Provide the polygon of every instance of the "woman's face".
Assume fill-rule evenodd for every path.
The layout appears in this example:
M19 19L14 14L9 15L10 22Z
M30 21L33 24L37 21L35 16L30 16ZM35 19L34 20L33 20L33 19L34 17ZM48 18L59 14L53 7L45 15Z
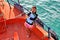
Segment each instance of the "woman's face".
M32 8L32 12L35 13L36 12L36 8Z

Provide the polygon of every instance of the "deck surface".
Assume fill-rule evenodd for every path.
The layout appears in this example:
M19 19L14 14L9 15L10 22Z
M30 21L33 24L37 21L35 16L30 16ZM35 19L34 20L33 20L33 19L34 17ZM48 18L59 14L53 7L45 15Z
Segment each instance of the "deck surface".
M45 30L38 26L37 28L34 29L34 31L32 32L31 30L31 35L30 38L27 38L27 31L26 31L26 28L25 28L23 20L20 19L16 19L16 16L22 13L21 12L20 13L19 10L13 7L11 7L11 9L10 9L9 4L7 2L3 2L4 5L4 7L0 6L0 11L1 11L1 13L3 13L3 16L5 20L8 20L7 23L6 23L7 25L6 25L7 31L2 34L0 34L0 40L13 40L13 39L15 40L14 38L16 35L15 35L16 31L19 38L19 40L43 40L43 39L41 39L41 33L43 35L42 37L45 36L44 33L45 32L45 34L47 34ZM22 18L22 19L25 18L26 19L26 15L25 16L20 16L18 18ZM16 19L17 21L14 20L10 20L10 19ZM1 32L3 29L0 29ZM47 40L47 38L45 39L44 40ZM3 28L0 26L0 28ZM18 24L17 22L19 22ZM53 40L52 38L51 40ZM11 22L9 23L9 22ZM33 33L33 32L35 32ZM34 33L36 33L34 34ZM38 34L36 35L36 34ZM39 35L37 36L37 35ZM18 12L17 12L18 11ZM1 22L0 22L1 23ZM2 22L3 23L3 22ZM38 32L38 33L37 32ZM39 33L40 33L40 34ZM39 36L39 37L38 37Z
M31 33L31 37L29 38L27 38L27 32L25 28L26 27L22 27L25 26L21 23L17 23L13 24L7 25L7 32L6 32L2 34L0 34L0 40L7 40L15 38L14 37L14 33L17 32L20 40L40 40L38 36L36 36L32 31Z

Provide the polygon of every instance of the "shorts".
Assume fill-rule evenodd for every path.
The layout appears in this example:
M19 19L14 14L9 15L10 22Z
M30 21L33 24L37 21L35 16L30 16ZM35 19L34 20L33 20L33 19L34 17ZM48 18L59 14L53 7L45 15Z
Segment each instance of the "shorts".
M26 22L24 23L25 27L31 29L29 28L33 28L33 25L31 25Z

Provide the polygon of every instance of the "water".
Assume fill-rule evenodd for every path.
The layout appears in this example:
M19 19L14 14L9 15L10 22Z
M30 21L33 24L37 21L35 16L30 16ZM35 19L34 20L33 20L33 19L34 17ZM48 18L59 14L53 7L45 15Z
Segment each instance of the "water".
M42 0L20 0L20 4L26 8L30 10L32 6L36 6L37 8L37 13L39 18L47 25L53 29L51 30L54 30L60 39L60 1L58 0L44 0L46 1ZM17 0L14 1L19 2Z

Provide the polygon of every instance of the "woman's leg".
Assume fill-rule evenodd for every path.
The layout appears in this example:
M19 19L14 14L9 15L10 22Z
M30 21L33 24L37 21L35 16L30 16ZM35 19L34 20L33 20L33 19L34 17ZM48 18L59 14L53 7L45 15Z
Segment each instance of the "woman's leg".
M29 28L26 28L27 34L28 39L31 35L31 32Z
M24 26L25 24L25 28L27 33L27 37L29 38L31 34L30 27L29 29L29 24L25 22Z

